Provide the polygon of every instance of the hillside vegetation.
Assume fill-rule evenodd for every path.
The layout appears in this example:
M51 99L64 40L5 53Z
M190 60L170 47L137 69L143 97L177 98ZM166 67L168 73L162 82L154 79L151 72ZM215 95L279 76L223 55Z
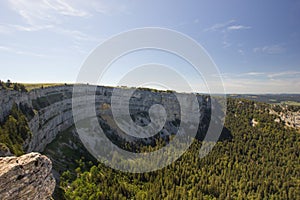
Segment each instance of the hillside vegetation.
M24 92L27 92L27 90L24 84L18 83L13 83L9 80L8 80L5 82L4 82L0 80L0 90L12 90Z
M5 152L9 152L15 155L22 155L24 152L24 145L25 141L31 137L31 132L29 128L27 119L25 115L17 105L18 104L14 104L9 115L6 118L0 125L0 151Z
M209 154L201 160L199 156L199 150L202 144L201 140L196 140L180 159L168 166L158 171L147 173L125 173L114 170L94 160L84 147L74 129L66 130L58 135L55 140L46 147L44 153L52 159L57 177L61 173L60 191L56 190L57 199L183 199L300 199L300 135L299 130L287 126L285 121L278 120L278 114L269 114L274 112L285 114L291 111L299 111L299 107L295 105L272 105L239 98L227 98L227 113L225 123L225 129L231 137L222 137ZM31 136L27 120L31 119L34 114L32 109L20 104L14 104L9 114L0 124L0 154L4 152L11 154L20 155L26 151L26 145ZM139 144L134 146L121 142L116 136L111 138L117 144L124 145L124 149L136 152L145 152L154 151L167 143L160 138L153 145L143 146ZM45 98L38 98L32 102L34 109L38 110L61 100L62 96L53 94ZM3 90L14 90L13 83L1 82ZM203 123L209 123L210 118L205 115Z
M269 105L242 99L228 99L227 113L225 127L234 135L232 139L218 142L211 152L203 159L199 159L199 150L202 144L200 141L196 140L185 154L178 160L169 166L155 172L134 174L116 171L100 163L92 167L89 171L85 171L80 167L76 169L76 176L72 176L72 172L66 171L61 178L61 187L65 192L65 199L300 199L300 163L299 159L300 149L300 134L294 129L286 127L283 123L274 122L277 116L269 114ZM147 147L151 150L156 147Z
M42 88L50 87L55 86L57 86L66 85L62 83L23 83L23 84L28 91L35 89Z

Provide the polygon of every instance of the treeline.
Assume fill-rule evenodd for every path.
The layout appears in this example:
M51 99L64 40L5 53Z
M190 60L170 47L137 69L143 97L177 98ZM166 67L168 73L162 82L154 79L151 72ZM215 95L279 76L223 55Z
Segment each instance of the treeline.
M9 80L8 80L5 82L4 82L0 80L0 90L13 90L23 92L27 92L27 90L25 86L25 85L18 83L14 83Z
M114 170L100 163L96 166L91 167L90 171L84 171L82 166L76 169L76 177L69 170L61 176L61 187L64 191L65 199L300 199L300 134L296 130L286 127L281 123L274 122L277 116L269 114L269 105L242 99L228 99L227 113L225 127L232 132L233 139L218 142L210 153L202 159L199 158L199 150L202 145L201 141L196 140L180 159L168 166L158 171L147 173L125 173Z
M14 103L10 112L10 113L0 125L0 147L2 152L4 152L8 150L13 154L18 156L24 154L24 150L23 147L25 140L31 137L31 132L29 128L27 119L26 117L18 106Z

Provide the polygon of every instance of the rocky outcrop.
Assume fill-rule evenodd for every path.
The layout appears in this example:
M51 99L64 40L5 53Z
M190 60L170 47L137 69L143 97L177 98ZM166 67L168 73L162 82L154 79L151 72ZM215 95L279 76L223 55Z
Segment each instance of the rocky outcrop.
M46 199L50 199L55 187L55 180L52 175L51 171L52 169L52 165L51 161L47 157L42 155L38 153L31 153L18 157L0 157L0 199L14 200L18 199L39 200Z
M253 128L254 127L258 125L258 121L255 121L257 120L253 118L250 122L250 124Z
M300 128L300 114L299 110L298 112L287 111L286 113L280 113L279 115L281 119L285 122L287 126L295 128Z
M272 109L270 110L270 114L274 114L278 116L280 118L275 119L274 121L279 123L279 122L283 121L286 126L298 129L300 129L300 111L292 111L287 109L287 107L281 106L281 110L280 111L276 111Z

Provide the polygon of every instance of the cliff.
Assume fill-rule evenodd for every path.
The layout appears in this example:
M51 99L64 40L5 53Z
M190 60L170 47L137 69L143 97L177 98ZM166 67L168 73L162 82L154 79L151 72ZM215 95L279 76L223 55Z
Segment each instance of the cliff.
M50 142L54 139L59 132L64 130L69 127L73 124L71 108L71 102L72 86L62 86L60 87L51 87L43 89L36 89L29 92L21 92L6 90L0 90L0 121L2 121L9 113L14 103L15 103L25 111L27 116L28 122L29 127L33 135L24 143L24 151L29 152L36 151L41 152L49 142Z
M52 164L50 160L45 156L41 155L38 153L31 153L18 157L0 157L0 199L12 200L21 199L35 200L50 199L55 187L55 180L51 172L52 168Z
M97 114L102 114L102 122L107 124L107 118L112 118L112 114L110 109L106 110L100 108L111 103L111 95L114 88L100 86L96 87L92 86L82 85L82 89L76 97L72 97L73 85L64 85L45 88L35 89L29 92L21 92L6 90L0 90L0 122L8 115L14 102L27 113L28 125L33 135L24 143L24 151L29 152L35 151L42 152L49 143L54 140L58 133L63 131L70 127L74 124L73 120L72 105L72 98L78 98L77 105L80 109L82 104L89 102L93 96L92 95L96 94L95 102L95 106ZM165 127L168 131L167 135L177 130L175 121L178 120L178 116L180 116L180 107L175 95L167 92L155 92L148 90L136 90L129 102L130 106L130 114L136 121L142 125L149 122L149 114L143 115L148 111L150 106L154 104L162 104L165 108L168 115L167 122ZM198 96L201 114L209 105L208 99L203 96ZM87 117L92 111L84 110L84 106L82 110L78 109L80 113L87 113ZM184 97L189 95L179 94ZM108 124L109 126L113 126L112 124Z

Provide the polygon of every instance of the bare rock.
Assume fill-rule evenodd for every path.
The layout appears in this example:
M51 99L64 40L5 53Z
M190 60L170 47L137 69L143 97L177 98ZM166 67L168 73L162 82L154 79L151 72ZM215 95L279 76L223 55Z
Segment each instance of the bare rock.
M51 196L55 188L55 180L51 172L52 168L52 163L50 159L45 156L38 153L30 153L19 157L12 156L10 157L0 157L0 199L14 200L17 199L27 199L34 200L51 199Z

